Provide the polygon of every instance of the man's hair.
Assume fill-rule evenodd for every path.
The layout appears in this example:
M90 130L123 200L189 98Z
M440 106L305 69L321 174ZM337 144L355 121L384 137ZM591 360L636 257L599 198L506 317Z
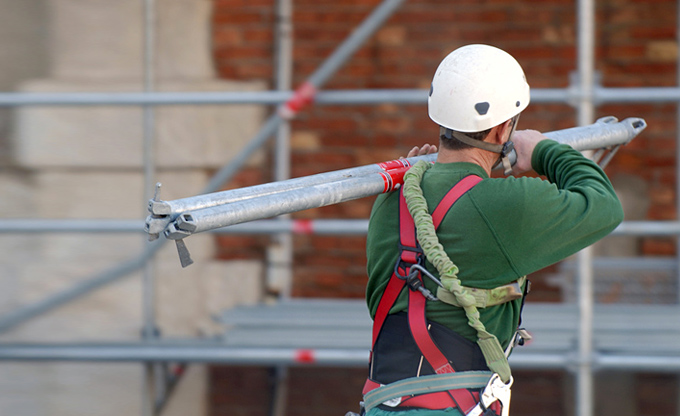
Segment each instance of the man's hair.
M444 127L440 127L440 146L449 150L460 150L469 148L473 148L473 147L456 139L451 133L451 129L448 129ZM491 130L491 128L486 130L478 132L466 133L461 133L475 140L483 141L487 137Z

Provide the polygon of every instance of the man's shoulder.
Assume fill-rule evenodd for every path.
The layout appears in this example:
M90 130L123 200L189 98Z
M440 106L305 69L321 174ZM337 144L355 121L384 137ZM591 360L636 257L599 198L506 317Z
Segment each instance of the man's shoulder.
M497 178L493 177L482 180L471 192L471 196L475 199L487 201L495 201L499 203L510 204L514 201L535 197L541 193L554 188L554 185L538 177L517 177Z

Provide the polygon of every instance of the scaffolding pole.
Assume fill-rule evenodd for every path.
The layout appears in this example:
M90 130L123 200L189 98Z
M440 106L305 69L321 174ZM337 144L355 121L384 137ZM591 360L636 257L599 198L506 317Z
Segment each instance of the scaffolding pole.
M578 281L579 333L577 349L578 353L576 365L576 416L592 416L594 412L594 379L593 368L594 360L593 327L594 288L593 257L592 247L586 247L577 254L578 270ZM578 0L577 7L577 25L578 29L577 44L577 84L578 88L577 123L582 126L592 122L594 118L595 110L593 99L593 91L595 83L594 58L594 18L595 8L593 0Z
M152 93L155 89L155 39L156 17L156 0L143 0L144 15L143 80L143 88L145 93ZM146 342L158 338L158 331L156 325L155 300L155 275L153 256L145 260L142 277L142 321L141 336ZM151 105L143 105L143 141L144 193L147 197L152 195L156 172L155 149L155 107ZM155 404L158 397L160 384L157 364L153 362L147 362L143 364L142 405L142 415L147 416L153 416L157 414Z
M166 342L92 343L32 344L0 344L0 361L24 361L29 362L48 361L71 362L112 362L207 363L223 363L233 365L301 366L306 365L365 367L369 353L367 348L337 348L302 349L287 347L232 347L215 343L197 341L181 343ZM593 362L599 370L646 371L673 373L680 371L680 358L676 355L649 355L606 353L593 354ZM509 361L513 368L526 370L569 369L573 363L574 358L571 352L537 353L523 352L520 348L510 356Z
M153 242L145 248L142 254L71 287L57 293L33 304L18 308L0 318L0 333L81 297L101 287L109 284L138 270L146 264L147 260L156 254L167 240L162 239ZM294 116L292 110L301 108L301 99L313 98L311 86L318 88L326 82L379 26L402 4L404 0L384 0L322 64L320 68L314 72L307 82L286 101L285 107L288 111L281 111L288 117ZM269 118L258 133L234 159L234 161L220 169L201 193L215 192L235 174L255 151L265 144L284 119L277 113ZM144 100L147 95L153 96L161 93L137 93L135 97ZM106 94L113 97L115 94Z
M43 106L134 106L151 105L155 106L190 105L246 105L250 104L271 105L278 105L286 103L294 97L295 91L274 91L185 92L152 92L82 93L76 92L54 93L0 92L0 107ZM428 89L348 89L317 91L314 100L315 105L342 105L391 103L396 104L426 104L428 95ZM680 101L680 87L603 87L595 85L592 89L592 102L598 105L609 103L674 103ZM576 103L579 98L578 87L571 86L564 88L535 88L531 90L531 103Z
M252 187L226 191L173 201L150 201L149 207L151 214L147 219L146 228L151 235L161 232L169 239L180 240L190 235L236 224L344 202L391 191L399 187L403 181L403 174L418 160L435 161L436 154L369 165ZM614 147L628 143L646 127L644 120L637 118L629 118L620 122L611 116L590 125L546 133L548 138L570 145L580 151Z
M368 219L285 219L283 220L257 220L212 230L214 234L249 235L266 235L280 233L291 233L301 235L363 235L367 234ZM143 233L144 222L140 220L107 220L20 219L16 220L0 220L0 234L84 233ZM610 234L616 236L668 236L673 237L680 236L680 221L667 220L669 221L624 221Z

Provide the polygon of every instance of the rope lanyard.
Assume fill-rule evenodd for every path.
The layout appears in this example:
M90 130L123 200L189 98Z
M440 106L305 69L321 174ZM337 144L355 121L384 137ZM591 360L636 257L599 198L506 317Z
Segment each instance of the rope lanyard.
M437 237L433 221L433 217L429 214L427 204L420 185L423 175L433 164L421 160L413 166L404 176L403 192L406 204L415 224L418 241L426 257L435 267L439 273L441 282L446 289L453 294L458 302L464 310L468 320L468 324L477 331L478 338L477 342L485 358L487 365L491 371L498 374L503 382L508 382L511 378L511 371L503 350L496 336L488 332L481 321L475 298L468 289L463 286L457 276L459 269L451 260L444 250Z
M407 204L402 191L399 199L400 237L400 252L398 262L379 303L374 319L373 332L373 348L379 335L390 310L405 286L409 287L408 294L408 322L413 338L426 361L430 364L437 375L441 376L455 373L454 369L439 348L432 339L428 330L425 316L426 296L433 296L424 286L421 273L410 269L423 262L423 253L418 244L415 224L412 217L408 211ZM479 182L481 178L477 176L469 176L454 186L443 199L435 210L435 223L433 227L437 227L453 204L466 192ZM448 407L451 399L455 402L455 406L465 412L474 407L479 399L470 391L466 389L453 389L443 396ZM372 364L371 374L364 388L364 395L381 385L372 380ZM429 394L427 400L436 402L438 398ZM413 399L409 399L409 405L416 405Z

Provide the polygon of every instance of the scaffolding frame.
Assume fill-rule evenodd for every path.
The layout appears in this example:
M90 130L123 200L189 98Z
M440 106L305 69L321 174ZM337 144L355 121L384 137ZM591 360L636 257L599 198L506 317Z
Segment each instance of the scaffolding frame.
M239 362L238 354L230 358L218 353L219 348L201 343L197 345L191 342L170 345L155 338L152 259L165 240L160 240L149 244L139 256L46 299L21 308L0 318L0 333L30 319L83 296L140 269L144 269L144 329L142 342L125 345L0 345L0 360L27 360L130 361L145 363L147 386L144 415L160 413L164 399L154 391L158 381L157 363L184 362ZM154 108L159 105L202 104L244 104L285 105L299 97L300 91L291 91L285 81L285 66L290 64L290 44L277 46L280 85L277 91L249 92L154 92L154 52L155 0L142 0L145 12L145 56L144 93L0 93L0 107L60 105L77 106L103 105L140 106L144 107L145 188L150 196L155 168L153 157L154 137ZM680 102L680 87L656 88L605 88L597 84L594 65L595 34L594 21L595 0L577 0L577 62L576 81L566 88L532 90L532 103L567 103L576 108L579 126L594 122L595 107L605 103ZM576 399L578 416L591 416L594 410L593 372L601 367L645 369L656 371L675 371L680 369L679 357L661 362L653 357L628 357L622 361L596 359L593 354L593 253L586 248L578 257L579 295L579 351L570 364L576 364ZM87 232L143 232L142 221L105 220L101 221L77 220L1 220L0 233ZM418 89L397 90L362 90L320 91L315 96L315 104L322 105L377 104L381 103L418 104L426 102L427 91ZM214 189L229 179L242 167L238 161L243 161L266 142L287 121L277 113L265 123L257 137L253 138L233 164L225 166L213 179L206 189ZM613 235L651 235L680 236L680 221L625 221ZM296 220L284 219L261 221L234 226L216 232L235 233L287 234L296 232ZM347 60L353 51L370 33L356 34L353 40L343 44L335 61L328 61L310 78L309 83L317 89ZM313 221L315 233L365 234L366 222L347 220ZM269 364L288 364L295 362L294 351L271 350L272 357L284 357L279 361ZM382 23L404 0L384 0ZM676 195L680 195L680 145L676 153ZM290 16L291 0L277 0L280 14ZM277 179L284 179L287 174L284 156L277 174ZM336 351L327 359L341 364L344 351ZM165 379L166 392L171 391L177 378ZM532 366L531 358L519 359L518 365ZM283 138L277 153L289 152ZM677 254L675 264L676 274L679 267ZM290 24L290 19L282 19L282 24ZM680 85L680 65L677 78ZM358 357L346 358L352 362Z

